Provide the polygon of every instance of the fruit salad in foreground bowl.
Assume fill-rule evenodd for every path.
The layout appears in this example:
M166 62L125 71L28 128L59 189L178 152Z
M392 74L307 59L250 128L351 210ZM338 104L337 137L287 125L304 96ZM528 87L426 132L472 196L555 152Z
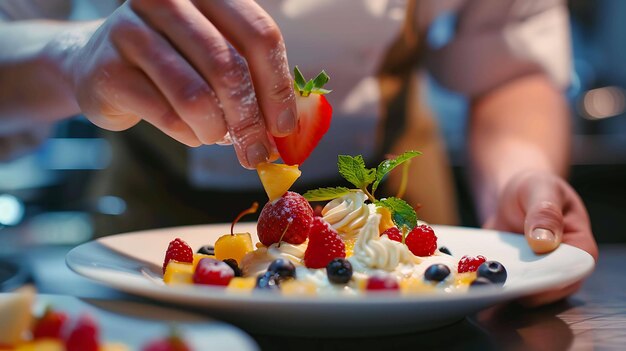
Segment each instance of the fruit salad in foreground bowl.
M378 291L389 291L407 295L438 292L447 293L462 292L479 285L505 284L507 273L503 265L482 256L453 256L451 252L437 242L437 236L432 227L418 219L414 209L399 197L375 198L376 189L387 173L399 165L405 165L421 153L411 151L385 161L376 168L367 169L361 156L339 156L339 172L354 188L339 187L317 189L301 195L287 190L299 175L297 166L273 164L263 165L257 170L270 199L262 209L257 225L258 244L253 247L251 233L235 233L233 229L237 220L247 213L256 212L256 206L242 213L231 227L231 233L221 237L214 243L194 250L180 239L173 240L167 249L163 266L165 283L169 285L199 285L222 286L230 293L265 290L287 295L356 295ZM314 211L310 202L325 203L321 211Z

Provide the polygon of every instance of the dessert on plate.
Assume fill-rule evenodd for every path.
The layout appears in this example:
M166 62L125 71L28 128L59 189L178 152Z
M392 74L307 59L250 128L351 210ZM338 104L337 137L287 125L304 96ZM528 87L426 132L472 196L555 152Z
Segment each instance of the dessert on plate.
M315 78L307 82L296 66L294 71L296 96L299 118L295 132L285 138L276 138L276 145L284 164L265 163L258 166L257 171L269 199L261 211L257 225L258 243L254 247L251 233L234 233L235 223L243 216L257 211L257 204L242 212L233 222L230 233L219 238L215 243L199 248L196 253L187 243L178 238L169 243L163 264L163 281L169 285L200 285L223 286L230 291L275 290L287 295L318 295L330 294L353 295L368 291L399 291L406 294L435 291L452 292L467 290L470 286L490 284L504 284L507 270L497 261L488 261L484 256L455 258L447 248L438 246L436 232L426 223L418 220L415 209L399 197L376 198L376 191L386 175L397 167L404 167L403 174L405 184L409 164L421 152L409 151L384 161L375 168L367 168L363 157L342 155L338 157L339 174L354 187L331 187L312 190L302 195L288 190L301 174L297 166L304 162L326 132L330 124L332 109L323 95L331 91L323 88L330 78L323 71ZM326 203L318 214L314 211L310 202Z

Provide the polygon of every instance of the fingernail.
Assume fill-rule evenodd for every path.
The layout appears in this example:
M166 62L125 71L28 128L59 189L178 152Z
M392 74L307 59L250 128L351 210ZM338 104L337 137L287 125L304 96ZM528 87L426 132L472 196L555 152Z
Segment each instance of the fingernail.
M556 238L553 232L547 229L541 228L537 228L532 231L531 236L532 239L537 240L543 241L554 242Z
M260 142L249 146L247 149L246 154L248 162L251 167L255 167L258 163L265 162L268 160L269 154L264 144Z
M279 114L277 122L278 133L288 134L292 132L295 128L296 124L296 119L294 111L290 108L288 108Z

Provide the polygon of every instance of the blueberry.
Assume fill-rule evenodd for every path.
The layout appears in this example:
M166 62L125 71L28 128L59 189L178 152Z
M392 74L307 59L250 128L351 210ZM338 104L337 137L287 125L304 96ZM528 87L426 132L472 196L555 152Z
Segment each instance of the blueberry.
M492 285L493 283L489 280L483 277L478 277L473 281L471 282L470 287Z
M487 279L493 283L498 284L504 284L507 278L507 272L504 266L500 262L494 261L486 261L478 267L477 276Z
M450 250L445 246L440 246L438 250L442 253L446 254L451 256L452 254Z
M210 255L215 255L215 253L214 246L210 245L204 245L197 250L197 253L201 254Z
M330 282L334 284L345 284L349 282L352 276L353 272L352 265L348 260L341 258L336 258L329 262L326 268L327 275Z
M293 278L296 278L296 269L294 264L290 261L282 258L278 258L271 263L266 271L277 275L281 280Z
M444 264L433 264L427 268L424 275L426 280L439 282L443 280L450 275L450 271L449 267Z
M242 271L238 265L237 261L234 259L230 258L228 259L224 259L223 262L225 263L233 269L236 278L237 277L242 277L243 275Z
M265 274L260 274L257 278L256 289L267 290L278 290L280 282L278 275L274 273L268 272L263 273Z

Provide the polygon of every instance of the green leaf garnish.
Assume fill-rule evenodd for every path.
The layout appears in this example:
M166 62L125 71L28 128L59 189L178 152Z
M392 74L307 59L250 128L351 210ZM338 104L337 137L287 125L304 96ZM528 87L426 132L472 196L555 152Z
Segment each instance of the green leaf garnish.
M307 81L297 66L294 69L294 88L301 96L306 97L313 93L314 94L324 95L331 92L331 90L325 89L322 87L328 82L330 78L326 72L322 70L314 79Z
M296 86L297 90L301 91L302 90L303 90L306 84L306 80L297 66L295 66L294 69L294 82Z
M387 174L396 167L409 160L417 156L423 154L418 151L407 151L393 159L384 160L384 161L380 163L376 170L376 178L373 184L372 189L372 194L374 194L380 183Z
M321 89L328 82L330 78L327 73L323 70L314 78L313 83L314 90L315 89Z
M307 191L303 196L306 200L311 201L326 201L335 199L345 195L351 192L350 188L342 187L326 187Z
M339 172L347 181L351 183L357 188L362 190L367 188L376 178L376 169L366 169L363 157L360 155L354 157L346 155L338 155L338 164Z
M376 205L387 208L391 211L391 216L393 221L397 227L401 229L406 227L409 230L415 227L417 223L417 215L414 209L405 201L401 199L393 197L375 201Z

